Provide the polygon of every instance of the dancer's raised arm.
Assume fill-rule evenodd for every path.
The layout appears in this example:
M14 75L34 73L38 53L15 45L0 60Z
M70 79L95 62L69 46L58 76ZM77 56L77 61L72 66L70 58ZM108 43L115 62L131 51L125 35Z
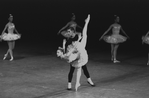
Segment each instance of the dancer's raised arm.
M85 49L86 46L87 38L87 30L88 24L90 20L90 13L85 21L85 23L82 33L82 37L83 35L81 42L81 43Z
M58 34L61 34L59 33L63 30L67 27L68 27L69 23L67 23L64 27L59 30Z

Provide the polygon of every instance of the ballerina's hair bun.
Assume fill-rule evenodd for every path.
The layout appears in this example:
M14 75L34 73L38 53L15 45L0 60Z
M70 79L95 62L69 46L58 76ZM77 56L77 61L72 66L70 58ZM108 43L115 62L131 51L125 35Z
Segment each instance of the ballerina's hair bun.
M12 14L9 14L9 17L13 17Z

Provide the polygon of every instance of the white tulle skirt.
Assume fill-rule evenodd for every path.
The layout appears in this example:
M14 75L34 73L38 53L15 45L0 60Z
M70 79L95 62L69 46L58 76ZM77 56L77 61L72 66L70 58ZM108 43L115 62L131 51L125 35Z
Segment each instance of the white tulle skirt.
M1 36L2 40L6 41L10 41L17 40L21 38L21 35L17 34L5 33L2 35Z
M143 36L142 39L144 43L149 44L149 36Z
M64 37L68 38L72 36L72 35L73 34L68 31L62 31L61 33Z
M71 62L71 64L72 66L78 68L84 66L88 61L88 56L86 51L82 51L84 52L79 53L77 57L78 58Z
M103 38L105 42L115 44L124 42L128 39L127 38L119 34L115 34L108 36L104 36L104 38Z

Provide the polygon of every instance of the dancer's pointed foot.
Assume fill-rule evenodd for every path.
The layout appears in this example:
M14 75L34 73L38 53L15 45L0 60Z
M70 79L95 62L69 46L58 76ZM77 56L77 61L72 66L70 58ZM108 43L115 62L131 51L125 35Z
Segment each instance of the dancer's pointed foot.
M148 67L149 65L149 60L147 63Z
M91 78L88 78L87 83L91 85L93 87L96 85L92 82Z
M3 60L5 60L7 56L7 54L5 54L3 58Z
M71 90L72 88L70 87L72 87L70 82L69 84L68 82L68 86L67 90Z
M13 57L10 57L12 58L8 61L13 61Z
M121 62L115 59L113 62L114 63L119 63Z
M80 83L76 83L75 88L76 92L80 86Z

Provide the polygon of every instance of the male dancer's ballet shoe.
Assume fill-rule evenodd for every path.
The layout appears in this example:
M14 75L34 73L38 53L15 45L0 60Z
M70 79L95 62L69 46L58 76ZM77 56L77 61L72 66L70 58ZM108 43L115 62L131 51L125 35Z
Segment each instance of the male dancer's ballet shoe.
M5 60L7 56L7 54L5 54L3 58L3 60Z
M87 82L87 83L91 85L93 88L95 86L90 77L89 79L88 77Z
M88 80L87 83L91 85L93 87L95 87L95 84L91 84Z
M71 83L68 83L68 87L67 90L72 90L71 85Z
M75 91L77 91L80 86L80 82L79 84L76 84L75 87Z
M114 60L113 63L120 63L120 61L116 60Z
M146 64L149 65L149 62Z

